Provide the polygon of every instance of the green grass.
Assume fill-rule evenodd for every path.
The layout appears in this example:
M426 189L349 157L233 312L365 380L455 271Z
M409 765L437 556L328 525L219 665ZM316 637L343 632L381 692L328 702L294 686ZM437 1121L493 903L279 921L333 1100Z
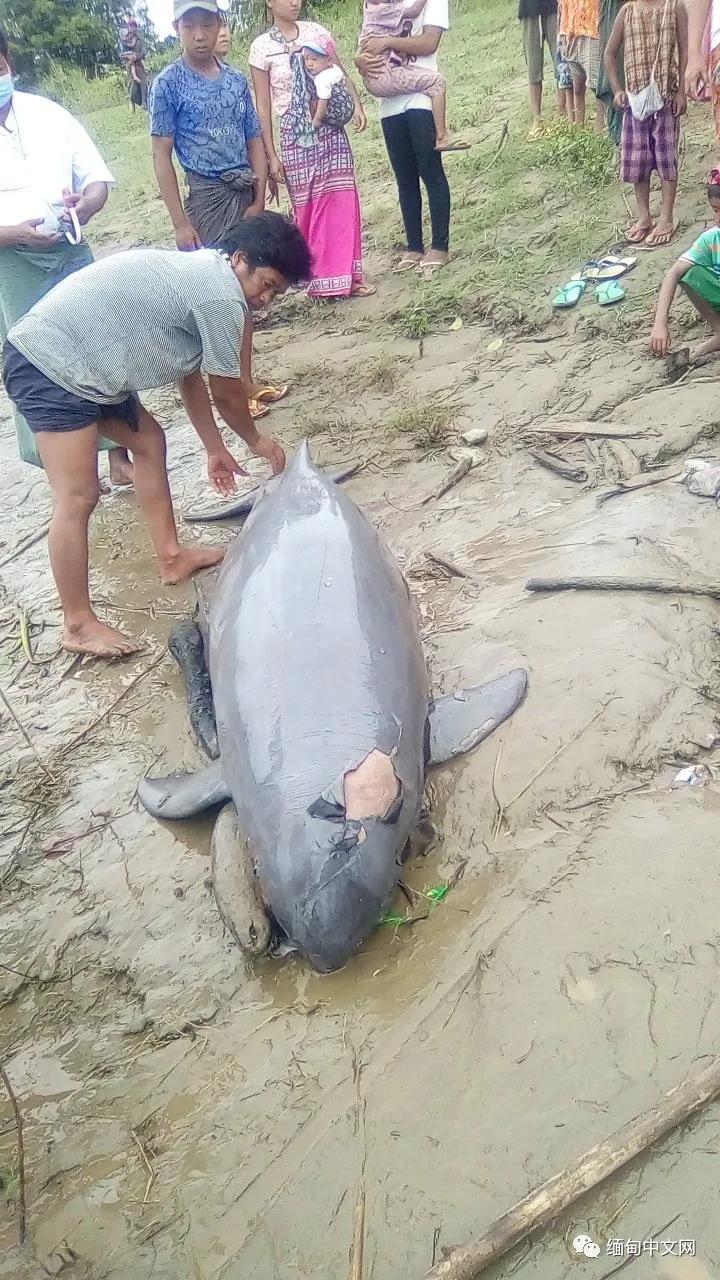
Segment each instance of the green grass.
M614 176L614 153L607 139L556 124L541 142L528 143L527 87L519 30L511 0L458 0L453 7L453 29L443 41L440 64L449 78L450 123L473 143L471 151L447 157L446 166L453 195L452 264L430 283L404 276L402 295L382 302L379 319L357 316L363 328L384 322L403 335L419 338L461 316L466 320L491 319L497 326L546 323L555 286L589 257L617 241L628 221L627 197ZM117 177L118 187L93 229L96 244L172 243L168 217L156 191L145 116L130 114L121 75L88 84L72 75L64 87L59 77L54 89L83 117ZM365 245L371 274L377 278L386 272L403 233L394 186L373 101L367 102L370 125L363 136L352 135L363 205ZM682 228L695 227L706 216L702 177L711 154L711 118L707 108L692 108L678 211ZM335 32L343 59L351 65L359 23L359 4L324 5L318 15ZM297 299L289 299L277 312L277 320L314 325L316 309ZM653 290L675 251L655 256L644 274ZM250 34L236 42L232 61L245 68ZM344 309L329 309L328 328L346 325ZM546 119L550 122L553 106L550 80L547 84ZM505 126L508 134L501 149L497 150Z

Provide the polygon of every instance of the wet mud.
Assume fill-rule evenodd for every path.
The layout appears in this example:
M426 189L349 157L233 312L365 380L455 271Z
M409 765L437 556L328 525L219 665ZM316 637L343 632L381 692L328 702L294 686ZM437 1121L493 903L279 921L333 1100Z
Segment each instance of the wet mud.
M92 527L92 590L102 615L144 637L145 652L119 665L76 663L58 651L59 617L42 539L0 570L0 683L9 704L1 723L0 1052L24 1119L27 1241L19 1248L16 1137L9 1104L0 1102L0 1276L109 1280L276 1280L346 1276L357 1191L363 1176L367 1196L365 1280L421 1277L445 1246L465 1242L527 1192L709 1061L720 1041L718 823L718 604L709 599L597 593L536 597L523 590L528 576L598 574L715 579L718 511L671 481L597 504L627 471L720 452L713 387L693 376L671 389L638 348L558 332L549 342L515 339L491 360L480 328L393 346L399 369L393 388L346 394L342 423L318 397L316 338L304 344L281 326L260 338L259 365L294 380L294 393L271 422L286 443L298 440L311 413L329 422L311 441L322 463L364 462L347 487L395 550L419 607L433 689L444 693L521 665L530 671L530 693L517 715L469 757L432 773L427 793L440 844L406 868L412 907L399 895L396 911L416 922L382 925L343 972L319 977L296 959L247 961L222 926L208 881L212 818L163 825L140 810L135 792L143 773L198 763L176 668L165 647L171 625L193 608L194 590L160 586L132 494L104 497ZM635 1276L695 1280L718 1275L717 1108L712 1106L489 1273L523 1279L611 1274L610 1239L695 1238L696 1258L647 1254L633 1263ZM389 428L405 402L448 393L457 404L454 429L489 428L478 464L445 497L422 504L454 464L439 441ZM50 510L44 478L17 462L9 418L0 422L1 561L44 526ZM562 446L564 456L588 470L586 485L558 478L531 459L529 430L549 417L631 424L646 433L614 451L605 442ZM157 407L168 427L170 477L179 510L208 493L191 431L171 394ZM350 365L376 361L383 345L358 334L323 341L323 383L338 399ZM714 776L705 788L671 788L680 765L705 762ZM584 1230L603 1246L599 1259L578 1259L569 1241ZM186 526L188 539L228 540L231 528ZM436 904L428 891L450 882L453 888ZM442 571L429 551L468 576Z

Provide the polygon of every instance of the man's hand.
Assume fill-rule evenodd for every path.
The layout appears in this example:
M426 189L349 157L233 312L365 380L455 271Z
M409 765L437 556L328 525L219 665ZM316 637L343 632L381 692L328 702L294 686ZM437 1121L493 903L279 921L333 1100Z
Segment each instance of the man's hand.
M356 133L363 133L367 127L367 117L364 109L361 103L357 103L353 117L353 120Z
M277 156L273 156L269 161L268 168L270 182L276 184L276 187L285 184L285 174L283 164Z
M89 222L95 211L95 205L80 193L72 193L68 191L63 191L63 200L66 208L74 208L76 215L81 226L85 226Z
M650 345L652 353L659 357L666 357L670 351L671 343L671 339L669 329L667 325L656 321L652 331Z
M248 475L224 446L218 452L208 453L207 472L212 487L223 496L231 496L236 490L235 475Z
M390 50L391 45L389 40L384 37L369 37L362 42L361 53L370 57L379 58L384 54Z
M175 236L177 248L182 251L193 251L204 247L197 232L188 219L185 219L175 230Z
M252 453L257 457L264 458L270 464L273 475L277 475L285 469L286 459L284 451L277 441L270 437L258 433L256 442L250 446Z
M48 249L59 242L61 238L59 233L38 232L36 228L43 223L44 218L37 218L20 223L12 229L12 244L42 251Z
M628 97L626 91L620 90L614 94L613 103L615 108L620 111L625 111L628 107Z
M689 57L685 75L685 90L688 97L695 101L699 101L710 82L710 77L707 58L702 53L698 55Z
M686 114L688 105L685 91L682 87L675 96L672 103L672 111L674 116L678 118Z
M243 218L250 218L256 216L264 211L264 202L255 200L248 207L243 215Z

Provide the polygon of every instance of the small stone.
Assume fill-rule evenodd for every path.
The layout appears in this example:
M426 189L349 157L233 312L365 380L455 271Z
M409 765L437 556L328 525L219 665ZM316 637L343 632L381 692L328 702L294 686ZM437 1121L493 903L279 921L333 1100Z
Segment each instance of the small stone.
M459 435L459 439L467 445L472 446L478 445L486 442L488 438L488 430L481 428L471 428Z

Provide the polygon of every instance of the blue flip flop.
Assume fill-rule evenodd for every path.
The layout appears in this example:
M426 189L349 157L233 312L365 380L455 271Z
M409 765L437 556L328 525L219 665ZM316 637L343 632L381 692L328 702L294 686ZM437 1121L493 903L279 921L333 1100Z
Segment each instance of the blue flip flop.
M615 281L611 279L603 282L596 288L595 295L600 306L607 306L620 302L626 298L626 290Z
M568 283L561 287L553 299L552 306L556 309L570 309L576 306L584 294L586 287L586 281L583 279L572 279Z

